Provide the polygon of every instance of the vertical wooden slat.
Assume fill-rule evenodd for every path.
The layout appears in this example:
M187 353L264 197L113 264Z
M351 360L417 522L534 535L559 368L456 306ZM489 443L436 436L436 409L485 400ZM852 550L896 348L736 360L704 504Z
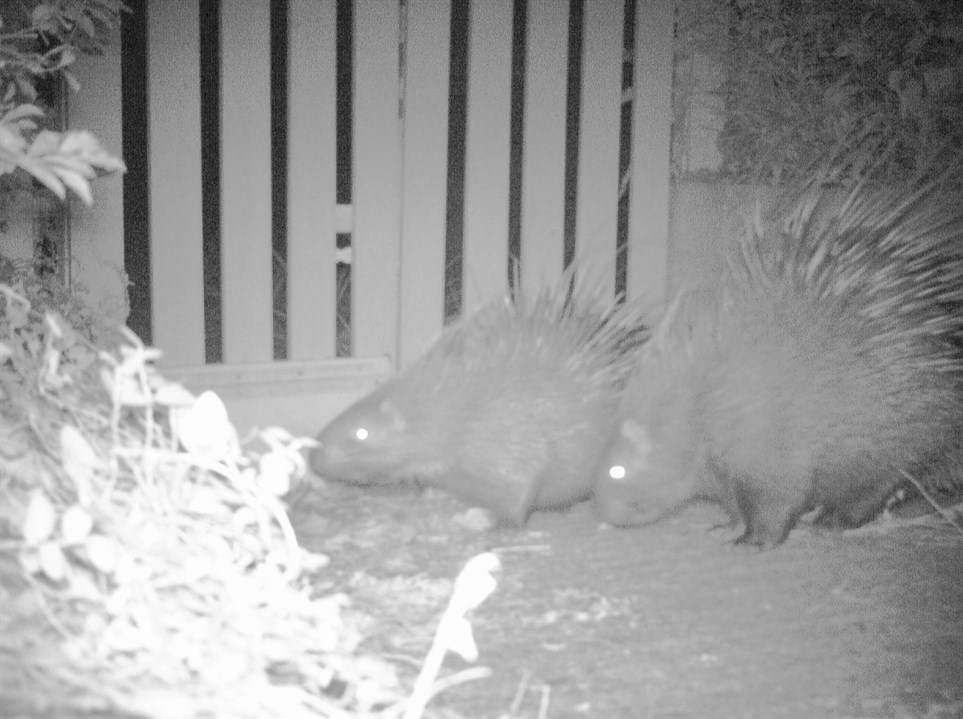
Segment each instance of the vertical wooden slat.
M421 353L443 325L448 126L450 0L408 0L404 109L402 234L400 315L401 325L400 363L404 365Z
M196 2L189 0L150 3L148 10L149 155L149 192L153 293L154 343L164 351L163 362L169 365L195 365L204 362L203 280L201 246L200 103L199 78L199 20Z
M355 5L354 92L354 150L353 197L354 214L352 286L352 327L355 356L390 355L398 362L398 319L401 201L401 127L399 119L398 52L399 19L397 2L389 0L366 0Z
M562 241L564 222L564 191L566 116L566 79L568 32L568 2L557 0L529 0L524 116L521 240L521 266L523 287L530 288L554 277L561 271L563 262Z
M629 239L627 291L630 297L642 297L651 303L662 304L665 295L669 225L672 52L674 0L637 0L633 90L632 169L629 212Z
M586 0L584 17L578 172L576 210L576 255L599 286L613 293L616 242L619 172L619 138L620 124L623 20L623 4L618 0Z
M335 229L334 225L336 152L335 126L336 118L335 52L336 48L336 2L332 0L290 0L289 50L288 207L288 335L292 360L335 356Z
M464 238L463 309L467 314L489 299L507 290L507 262L508 256L512 22L512 0L488 0L471 3L469 27L468 84L464 221Z
M265 361L272 359L271 169L270 110L269 0L234 0L221 6L221 58L222 100L221 104L222 260L222 301L224 326L224 361L231 363Z
M126 287L124 275L123 232L123 175L116 173L93 181L94 206L89 208L72 195L70 202L70 233L73 282L85 288L91 301L119 324L126 320ZM121 70L120 35L118 27L109 38L109 51L102 57L81 56L71 69L81 84L81 91L68 96L68 121L70 129L86 129L93 133L108 151L117 156L122 154Z

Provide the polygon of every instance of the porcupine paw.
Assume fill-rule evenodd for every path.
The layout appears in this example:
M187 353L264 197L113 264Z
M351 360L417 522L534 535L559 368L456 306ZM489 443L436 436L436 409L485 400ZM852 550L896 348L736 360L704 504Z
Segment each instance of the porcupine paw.
M709 533L725 532L727 533L737 531L743 524L741 517L738 512L731 511L723 507L726 517L725 519L711 525L706 531Z
M519 492L507 491L497 498L489 498L482 505L496 518L496 525L504 528L523 529L534 510L534 501L530 492Z
M842 530L852 528L856 526L851 518L844 512L840 511L836 508L828 507L823 506L812 520L812 526L817 529L822 530Z
M855 492L844 498L823 505L813 521L815 527L839 531L858 527L868 522L880 513L892 491L889 485L881 483L879 487L873 487L859 492Z
M738 537L732 539L733 535L743 529L743 522L737 518L721 521L710 526L705 530L707 534L711 534L722 538L724 544L728 543L734 545L747 533L743 531Z
M770 549L782 543L796 523L798 518L798 513L790 506L774 502L767 504L759 502L743 502L743 512L746 529L742 535L732 541L732 546L744 546L755 547L759 549Z
M744 533L730 543L734 547L752 547L760 550L771 549L782 543L788 535L792 527L792 521L778 524L761 526L757 523L753 526L748 527Z
M733 487L733 498L746 529L737 539L730 541L733 547L755 547L760 549L772 548L782 543L796 522L798 516L790 497L774 492L767 492L743 482L734 482Z

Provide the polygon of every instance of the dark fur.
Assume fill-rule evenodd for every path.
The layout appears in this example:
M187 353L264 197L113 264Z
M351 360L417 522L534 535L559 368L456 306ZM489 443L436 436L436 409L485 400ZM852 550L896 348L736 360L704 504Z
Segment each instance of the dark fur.
M958 352L963 301L963 223L960 204L933 189L875 192L860 186L837 213L820 212L812 206L822 190L809 188L786 221L767 223L753 232L731 253L718 294L682 293L654 333L626 390L620 427L609 447L595 492L601 517L624 527L651 523L698 498L718 502L746 529L737 542L767 547L781 543L803 513L819 508L819 524L835 527L855 527L874 517L905 477L943 476L958 464L963 366ZM624 467L625 477L610 477L611 467Z
M646 336L637 311L627 306L599 309L594 296L581 290L569 295L570 276L532 300L498 300L445 330L427 354L334 419L318 436L321 446L310 455L313 471L324 478L362 484L413 481L445 490L467 502L488 509L504 524L523 526L533 510L564 508L590 497L596 464L606 439L613 433L619 394L634 363L632 354ZM357 440L357 430L364 427L368 438Z

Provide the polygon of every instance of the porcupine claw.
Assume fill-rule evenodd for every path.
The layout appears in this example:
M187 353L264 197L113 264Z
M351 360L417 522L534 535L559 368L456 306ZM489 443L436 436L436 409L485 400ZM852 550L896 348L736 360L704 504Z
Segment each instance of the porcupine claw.
M655 523L663 517L665 513L661 510L643 510L632 503L618 498L603 497L596 493L594 500L597 517L606 523L615 527L639 527Z
M793 484L782 488L778 485L751 489L747 482L735 481L733 485L733 497L745 524L745 532L732 542L733 546L752 546L762 549L774 548L784 541L800 516L805 510L806 499L801 492L798 497L792 490Z

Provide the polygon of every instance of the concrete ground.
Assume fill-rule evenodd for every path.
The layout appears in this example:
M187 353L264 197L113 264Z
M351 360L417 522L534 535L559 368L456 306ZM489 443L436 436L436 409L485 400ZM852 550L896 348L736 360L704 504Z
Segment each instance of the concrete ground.
M450 580L473 553L493 549L503 561L498 589L471 617L481 663L493 669L492 677L451 688L433 706L447 716L533 718L774 719L778 717L853 719L963 718L963 534L933 516L914 521L886 519L847 533L821 533L798 527L783 546L768 552L731 548L725 531L709 531L722 517L713 507L696 507L661 525L635 530L603 528L584 504L567 513L537 513L524 531L470 528L473 515L447 496L406 491L372 493L358 488L332 487L312 489L292 513L301 542L332 557L325 581L351 594L384 623L378 633L386 653L401 653L417 663L429 644L433 623L445 605ZM456 658L445 665L452 671L468 666Z

